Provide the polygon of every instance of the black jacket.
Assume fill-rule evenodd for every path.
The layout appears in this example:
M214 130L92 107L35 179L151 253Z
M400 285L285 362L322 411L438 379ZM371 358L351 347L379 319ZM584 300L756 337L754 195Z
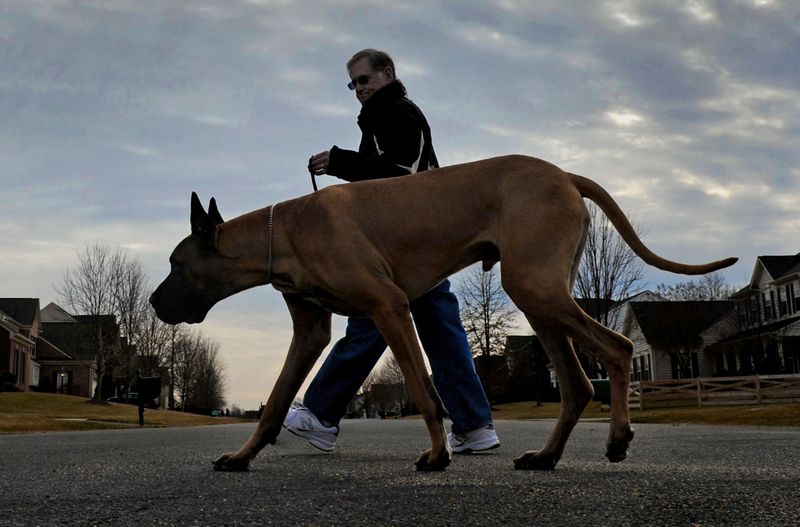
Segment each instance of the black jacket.
M363 104L357 123L363 133L358 152L342 149L334 145L330 151L328 173L348 181L357 181L406 175L439 167L432 144L430 128L424 116L418 107L406 97L406 90L400 81L396 80L381 89Z

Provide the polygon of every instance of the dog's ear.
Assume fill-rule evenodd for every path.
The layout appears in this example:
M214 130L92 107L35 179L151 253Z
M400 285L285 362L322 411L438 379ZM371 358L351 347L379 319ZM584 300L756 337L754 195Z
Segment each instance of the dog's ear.
M213 241L216 228L216 224L204 209L196 193L192 191L191 204L191 213L190 218L192 234L197 235L209 241Z
M215 198L211 197L208 212L209 215L214 224L217 225L224 223L224 221L218 209Z

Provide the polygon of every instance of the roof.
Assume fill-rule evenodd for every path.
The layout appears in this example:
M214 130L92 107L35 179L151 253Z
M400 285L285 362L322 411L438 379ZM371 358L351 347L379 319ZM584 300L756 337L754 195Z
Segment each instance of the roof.
M630 302L630 307L646 339L650 342L662 342L675 338L676 334L680 334L684 338L700 338L700 334L723 316L734 308L734 301L670 301L668 302Z
M534 353L546 353L537 335L508 335L506 339L503 355L508 357L529 347Z
M778 280L785 276L800 273L800 253L792 256L759 256L758 259L763 265L773 280Z
M575 298L576 302L583 311L593 317L599 318L605 313L631 302L635 302L637 298L642 297L641 302L652 301L664 301L665 299L660 295L649 290L641 291L622 299L617 300L611 299L607 300L602 298Z
M97 326L99 321L104 339L119 339L119 328L114 315L79 315L71 316L58 306L51 303L46 308L47 315L45 318L49 321L42 321L41 335L53 345L77 360L94 360L96 356Z
M91 327L96 328L99 323L104 333L109 335L118 332L119 328L115 315L75 315L73 318L82 324L91 326Z
M32 326L39 311L39 298L0 298L0 310L13 319L22 326Z
M790 326L800 323L800 316L787 319L781 320L764 325L742 331L729 336L710 345L708 349L713 351L724 347L728 344L745 340L750 338L769 334L779 332Z
M581 309L592 317L596 317L609 310L616 305L625 301L618 302L612 299L592 298L576 298L575 300Z
M40 336L37 342L37 361L41 363L56 360L71 360L72 358L68 353L62 350L57 346L55 344Z
M739 290L730 295L729 299L737 299L742 298L747 296L753 292L759 290L751 285L753 284L748 284Z
M514 351L522 348L533 343L536 337L532 335L507 335L505 345L504 352Z
M78 360L94 360L96 353L95 345L96 337L95 329L91 324L73 323L42 323L42 335L52 344L72 357Z
M53 302L51 302L41 310L41 318L43 323L52 322L76 322L76 319L72 317L69 313L60 306Z

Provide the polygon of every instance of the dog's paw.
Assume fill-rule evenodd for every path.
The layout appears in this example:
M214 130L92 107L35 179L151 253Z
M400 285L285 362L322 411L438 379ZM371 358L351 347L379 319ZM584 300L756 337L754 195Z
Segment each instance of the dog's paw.
M535 451L529 451L514 460L514 467L518 470L531 470L550 471L554 469L558 461L554 456Z
M610 440L607 445L606 457L607 457L609 461L613 463L620 462L626 459L628 447L634 436L634 432L629 426L625 434L624 438Z
M416 469L418 471L426 472L437 471L444 471L451 462L452 458L451 452L444 447L439 453L439 455L432 459L431 450L428 450L421 453L415 463Z
M245 458L238 458L233 454L224 454L212 462L214 470L219 471L248 471L249 459Z

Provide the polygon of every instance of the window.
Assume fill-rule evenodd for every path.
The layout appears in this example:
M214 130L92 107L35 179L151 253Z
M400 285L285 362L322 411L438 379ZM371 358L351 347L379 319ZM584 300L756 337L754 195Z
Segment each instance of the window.
M695 378L699 376L699 358L697 352L691 352L691 353L687 362L686 357L680 357L675 353L670 354L671 356L672 379L682 379Z
M11 373L15 374L18 380L22 379L21 378L22 357L22 353L19 346L15 344L14 348L13 359L13 367Z
M778 289L779 312L781 317L788 314L788 297L787 292L785 287L783 287Z
M739 367L737 361L737 356L735 351L729 351L724 354L725 360L724 359L725 367L725 372L730 376L736 375L738 371Z
M763 305L764 321L771 321L773 318L772 313L772 309L771 292L766 292L762 294Z
M771 314L773 319L779 318L778 317L778 313L777 315L778 307L776 295L774 290L770 290L769 293L771 309Z
M737 311L737 316L738 322L740 327L744 327L748 325L748 309L745 301L740 301L736 303Z
M755 295L748 298L749 308L749 324L754 325L760 322L759 311L760 313L759 300L759 296Z
M56 385L57 393L64 393L68 391L71 379L71 372L62 370L62 371L53 374L56 376Z
M17 355L17 360L18 362L16 370L18 384L23 386L27 385L25 362L25 354L23 350L18 348Z

